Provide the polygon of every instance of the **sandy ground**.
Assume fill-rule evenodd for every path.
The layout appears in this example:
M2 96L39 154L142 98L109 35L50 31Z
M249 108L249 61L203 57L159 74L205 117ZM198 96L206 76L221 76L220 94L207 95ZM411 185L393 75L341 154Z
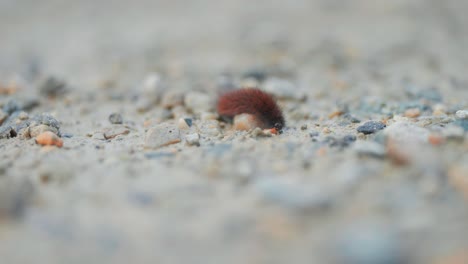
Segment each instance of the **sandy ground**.
M374 1L303 0L283 1L121 1L0 0L0 252L2 263L347 263L355 264L444 263L453 264L468 263L468 119L464 116L468 107L468 16L468 4L463 1ZM216 116L214 104L221 91L255 85L275 95L288 123L282 134L269 137L255 131L237 131ZM63 139L63 148L36 145L34 136L48 129Z

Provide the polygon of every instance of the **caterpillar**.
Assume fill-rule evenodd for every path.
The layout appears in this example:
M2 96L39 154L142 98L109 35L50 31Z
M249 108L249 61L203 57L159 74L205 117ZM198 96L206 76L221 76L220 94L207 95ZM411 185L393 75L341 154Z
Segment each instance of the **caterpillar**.
M253 88L248 89L240 89L228 92L220 96L217 103L217 108L218 114L222 117L230 119L234 118L236 115L249 114L257 126L263 129L271 129L271 132L276 133L281 133L285 125L285 120L282 112L275 100L273 96L259 89Z

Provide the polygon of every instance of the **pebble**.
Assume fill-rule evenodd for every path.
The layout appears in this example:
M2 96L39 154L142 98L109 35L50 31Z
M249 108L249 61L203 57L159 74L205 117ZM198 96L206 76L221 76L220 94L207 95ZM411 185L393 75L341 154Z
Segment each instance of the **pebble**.
M148 75L147 75L143 81L142 86L142 91L145 97L150 97L153 101L157 100L157 97L159 97L160 92L165 89L164 82L163 84L162 77L157 73L152 73Z
M200 141L200 135L197 133L192 133L194 134L189 134L185 136L185 139L188 145L193 146L199 146L200 144L199 139Z
M17 134L13 127L9 126L0 126L0 139L7 139L18 136L17 135Z
M37 115L32 118L31 121L30 127L34 127L34 126L42 124L45 125L52 127L58 130L56 131L59 131L60 127L60 122L52 116L50 114L42 113L44 114Z
M378 158L384 158L386 155L386 150L384 146L376 142L370 141L358 141L353 145L353 150L360 156L366 156Z
M187 130L192 126L193 122L191 118L180 118L178 121L178 128L182 130Z
M31 138L37 137L39 135L47 131L49 131L57 135L58 134L58 130L56 128L49 126L41 124L40 125L34 126L29 128L29 134Z
M163 123L151 128L147 131L145 141L145 145L144 143L145 148L155 149L180 142L181 141L179 129L175 125L168 123Z
M468 119L468 110L458 110L455 115L457 119Z
M395 141L405 143L405 142L414 143L426 143L430 134L430 131L424 128L415 125L409 122L400 121L392 124L385 129L384 133L387 138L390 138Z
M50 77L43 81L39 88L40 95L41 94L45 96L49 96L54 97L62 95L66 93L66 86L65 82L54 77Z
M355 264L399 264L408 263L405 259L402 248L402 243L396 233L390 228L371 223L365 223L351 227L340 236L336 249L338 258L339 258L338 263Z
M371 134L381 130L385 128L386 126L384 123L376 121L369 121L365 123L357 128L357 131L364 134Z
M206 121L202 121L199 125L200 134L203 136L214 137L220 136L222 133L219 124L220 123L216 120L208 120Z
M414 118L419 117L421 113L420 109L418 108L409 108L411 109L407 109L404 114L405 117Z
M122 125L115 125L104 129L103 132L105 139L112 139L120 135L126 135L130 133L130 129L126 126Z
M94 132L96 133L92 133L91 137L93 138L91 139L102 140L106 140L106 136L105 138L104 133L100 132Z
M447 109L445 105L441 104L436 104L435 106L434 104L433 111L433 115L436 116L441 116L446 115L447 111Z
M45 131L37 136L35 139L36 143L40 145L44 145L44 146L48 145L52 146L53 145L58 147L62 147L63 145L63 140L58 137L57 135L50 131Z
M202 113L203 112L208 112L213 110L214 105L214 101L208 94L200 92L194 91L193 91L186 94L184 99L184 103L187 109L193 113L198 114Z
M254 186L259 192L264 200L283 207L289 209L305 212L322 211L328 208L332 205L333 201L331 196L324 192L324 190L318 187L295 184L285 180L270 178L264 178L257 181Z
M263 88L266 92L273 94L276 97L280 99L292 100L296 100L300 101L305 99L306 97L304 93L299 91L298 87L290 81L285 79L275 78L270 78L265 81Z
M117 113L114 113L110 114L109 118L108 118L111 124L122 124L123 122L123 118L121 114Z

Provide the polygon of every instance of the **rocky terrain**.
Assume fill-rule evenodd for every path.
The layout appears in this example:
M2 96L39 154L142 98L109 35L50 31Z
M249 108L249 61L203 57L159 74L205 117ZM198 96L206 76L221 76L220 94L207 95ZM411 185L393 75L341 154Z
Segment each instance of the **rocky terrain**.
M369 0L261 1L112 1L0 0L0 195L0 253L3 263L217 263L460 264L468 262L468 54L465 49L468 43L468 5L462 1L373 1ZM215 107L218 96L225 91L255 86L274 95L283 111L287 123L282 135L265 134L260 130L238 131L218 117Z

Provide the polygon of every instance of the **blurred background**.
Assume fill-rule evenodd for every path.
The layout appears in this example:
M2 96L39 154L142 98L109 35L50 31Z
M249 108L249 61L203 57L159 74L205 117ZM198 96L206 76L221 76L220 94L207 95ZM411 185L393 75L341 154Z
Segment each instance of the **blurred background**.
M311 143L309 130L331 127L339 136L357 131L346 128L352 121L340 126L332 114L348 111L363 121L370 119L384 120L411 107L430 117L420 122L437 131L453 121L431 116L438 111L444 118L468 105L468 0L199 0L99 0L0 0L0 89L0 104L6 109L11 98L27 103L31 96L36 98L33 113L52 112L61 122L69 150L47 154L28 145L28 141L0 140L0 176L5 176L0 185L0 255L3 263L229 263L450 264L468 264L468 208L462 196L437 177L466 173L466 144L458 143L432 152L417 148L414 164L403 168L379 159L358 159L354 152L328 149L330 156L321 156L322 142ZM213 101L220 90L264 82L280 99L292 132L283 137L290 141L274 144L266 143L256 149L244 142L206 144L199 148L182 147L174 153L141 153L146 121L157 116L158 121L176 118L181 107L181 94L199 90L210 98L197 106ZM107 118L112 111L123 112L133 136L103 144L95 131L109 125ZM146 101L146 87L165 87L154 101ZM32 179L32 183L8 185L7 178ZM64 85L67 93L63 98L56 94ZM291 181L283 185L283 177L290 176ZM466 195L466 181L460 187Z
M318 75L323 75L331 67L350 69L356 66L366 66L385 76L386 71L410 72L417 63L423 75L414 78L423 78L433 74L464 76L467 65L467 54L463 51L467 43L467 30L468 18L464 15L468 5L465 1L410 0L380 1L360 0L270 1L143 1L76 1L46 0L41 2L30 0L13 1L1 0L0 5L0 32L2 39L0 46L0 74L9 76L20 73L25 79L41 73L54 74L89 88L107 79L129 79L138 77L135 72L164 71L171 77L181 73L211 75L228 71L241 72L254 67L275 66L284 71L296 72L297 76L311 82ZM315 69L305 74L311 68Z

